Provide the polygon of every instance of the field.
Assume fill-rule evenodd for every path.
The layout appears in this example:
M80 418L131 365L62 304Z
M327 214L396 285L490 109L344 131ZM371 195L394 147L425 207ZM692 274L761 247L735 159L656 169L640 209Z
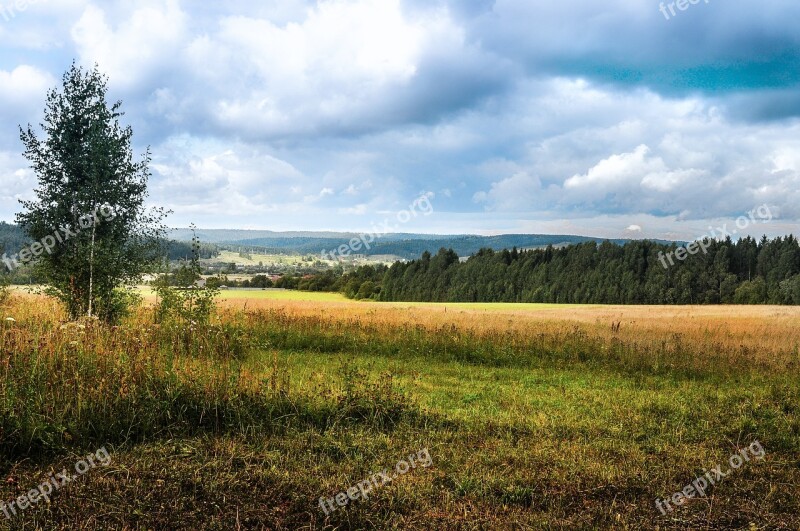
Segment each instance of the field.
M289 290L271 289L263 290L221 290L218 299L222 306L238 307L245 309L255 303L257 308L262 302L273 301L280 303L290 301L321 302L348 302L347 298L338 293L318 292L305 292ZM151 288L142 285L138 290L148 303L156 299Z
M337 295L266 291L224 291L212 326L186 328L155 325L147 307L121 326L109 329L90 322L66 323L57 305L40 296L17 293L3 309L0 360L0 497L8 503L101 447L107 449L111 463L92 469L8 520L0 513L2 525L22 529L800 529L800 309L785 307L637 307L526 305L384 304L348 301ZM331 498L412 456L421 464L341 508L323 510L319 498ZM685 504L662 512L655 506L718 465L728 470L731 456L740 452L749 459Z
M308 262L303 262L304 256L291 254L250 254L248 258L242 257L238 253L230 251L221 251L219 256L210 260L203 260L207 263L234 263L247 266L255 266L262 264L266 266L273 265L278 265L301 266L308 265Z
M201 260L205 265L214 265L234 263L243 266L262 266L266 267L275 266L308 267L314 266L314 262L319 262L328 266L334 266L338 264L338 260L327 259L322 256L321 252L313 254L266 254L250 253L248 257L242 257L239 253L222 250L217 258ZM364 256L358 259L346 259L346 263L356 263L360 265L373 264L393 264L399 257L388 255L380 256ZM229 275L233 279L236 275Z

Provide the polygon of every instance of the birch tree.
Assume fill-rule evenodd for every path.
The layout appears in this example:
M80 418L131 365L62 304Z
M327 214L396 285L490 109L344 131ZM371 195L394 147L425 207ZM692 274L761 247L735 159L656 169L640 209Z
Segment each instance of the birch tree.
M31 250L36 256L35 266L47 280L49 292L63 301L72 319L87 315L111 321L118 318L131 298L131 292L123 289L139 281L144 273L158 260L166 231L162 221L166 214L162 209L146 209L144 203L147 196L150 156L149 149L135 162L132 147L132 129L120 124L122 102L107 104L107 78L96 69L86 70L73 64L63 77L63 87L48 92L43 122L40 126L44 135L40 139L31 125L19 129L26 156L38 180L34 201L21 201L24 210L15 217L31 239L46 245L32 245Z

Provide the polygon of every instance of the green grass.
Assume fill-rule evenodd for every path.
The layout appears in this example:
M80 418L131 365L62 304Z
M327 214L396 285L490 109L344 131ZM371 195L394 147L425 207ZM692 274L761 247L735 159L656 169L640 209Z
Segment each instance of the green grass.
M581 308L600 308L604 305L551 304L553 303L438 303L416 302L392 302L388 303L376 303L379 304L394 307L407 307L411 308L418 307L444 308L451 309L455 311L462 310L472 310L501 311L506 312L510 311L541 310L559 310Z
M0 352L0 478L0 500L9 500L37 484L51 471L71 466L78 457L103 445L112 453L112 465L93 471L55 494L51 503L30 508L12 522L16 529L85 529L525 529L668 528L797 529L800 523L800 380L792 367L754 365L722 347L715 353L652 349L594 337L579 329L546 329L529 335L479 334L452 327L437 329L301 316L281 311L224 314L220 322L193 335L187 326L152 327L145 313L119 329L66 327L11 307L18 320L2 329ZM749 463L709 491L709 496L663 517L654 506L654 499L667 497L757 438L766 450L766 460ZM428 448L434 465L415 470L327 517L316 504L423 448Z

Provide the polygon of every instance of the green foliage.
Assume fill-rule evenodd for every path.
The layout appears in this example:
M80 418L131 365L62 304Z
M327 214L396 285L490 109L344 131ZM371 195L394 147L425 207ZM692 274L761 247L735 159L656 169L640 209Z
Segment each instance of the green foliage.
M419 259L406 263L397 262L386 271L366 266L343 276L339 283L346 296L353 298L378 298L385 301L554 303L571 304L800 304L800 245L793 235L772 240L744 238L734 243L730 240L708 242L708 252L699 252L664 268L665 257L677 248L649 241L630 242L622 246L607 242L598 245L592 242L561 248L528 251L484 249L462 263L453 251L443 249L434 256L426 252Z
M766 299L767 294L766 287L766 283L763 278L759 277L752 281L745 281L735 290L734 301L737 304L758 304L763 303Z
M219 274L208 278L206 284L210 287L218 287L225 286L231 288L237 287L246 288L262 288L260 289L272 288L274 285L271 279L265 275L256 275L250 279L237 280L228 278L228 276L223 274Z
M129 316L133 313L134 309L141 305L142 301L142 297L137 289L131 286L116 287L106 298L97 299L97 314L104 316L107 322L117 323Z
M136 283L157 260L165 229L161 222L166 214L161 209L145 210L144 203L147 193L149 153L145 152L141 161L135 163L131 147L132 130L119 124L121 101L110 105L106 102L107 80L96 69L88 72L74 65L64 74L62 91L51 90L48 94L43 125L44 139L39 139L30 125L21 131L21 139L25 146L25 155L38 179L35 200L21 202L25 210L17 215L17 221L31 239L38 242L48 239L53 243L49 252L40 253L35 266L54 295L64 303L71 318L94 313L108 322L125 312L119 306L132 298L117 295L118 287Z
M389 267L383 265L376 265L378 266L367 265L350 272L343 274L339 280L333 284L333 291L339 291L349 298L358 300L367 299L372 299L376 300L380 297L382 281Z
M169 275L163 275L153 283L153 287L159 299L155 311L155 320L159 323L175 324L184 327L188 330L193 330L195 326L207 325L215 306L215 299L219 293L219 287L213 284L198 285L201 278L200 253L200 243L195 233L192 242L192 252L191 257L183 261L178 269L171 277L178 287L171 285Z
M189 242L171 240L165 243L169 260L178 260L186 258L192 254L192 244ZM219 248L215 245L205 243L201 245L199 252L200 258L205 259L215 258L220 255Z
M4 252L11 254L18 252L24 247L32 243L23 229L17 225L4 222L0 222L0 245Z
M800 305L800 275L796 275L780 283L781 290L788 304Z

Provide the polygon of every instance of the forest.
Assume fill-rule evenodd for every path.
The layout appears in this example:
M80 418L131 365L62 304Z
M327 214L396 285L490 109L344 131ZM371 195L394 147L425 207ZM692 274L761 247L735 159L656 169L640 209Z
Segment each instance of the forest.
M390 268L365 266L338 278L331 272L315 276L298 285L299 289L342 291L347 297L392 301L445 302L508 302L586 304L764 304L800 305L800 244L792 235L769 240L766 236L759 240L748 237L734 242L729 239L708 242L707 252L699 252L664 268L664 255L675 252L678 246L648 241L634 241L621 245L610 242L589 242L558 248L525 251L484 249L462 262L453 250L441 249L435 256L425 252L418 260L394 263Z

